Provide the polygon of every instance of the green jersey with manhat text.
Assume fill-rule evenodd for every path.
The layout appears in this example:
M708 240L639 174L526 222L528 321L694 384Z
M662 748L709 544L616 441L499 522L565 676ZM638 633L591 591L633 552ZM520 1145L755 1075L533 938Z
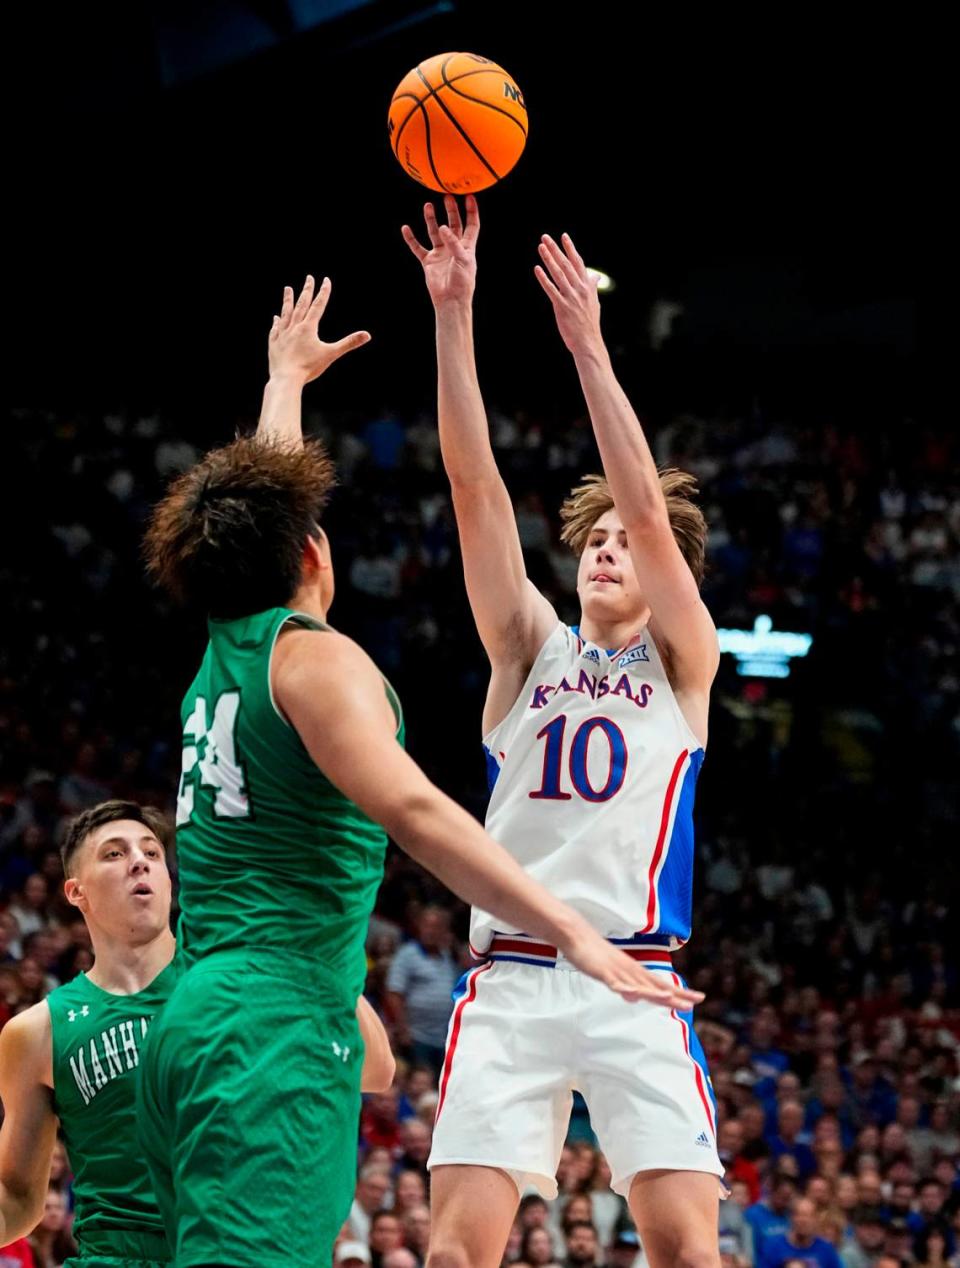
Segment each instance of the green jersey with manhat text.
M76 1204L73 1231L83 1255L85 1244L116 1246L115 1254L124 1254L126 1233L163 1239L163 1227L143 1154L137 1141L135 1114L135 1082L150 1024L172 992L181 972L178 956L142 991L132 994L107 993L83 974L51 992L46 999L52 1026L53 1099L73 1172Z

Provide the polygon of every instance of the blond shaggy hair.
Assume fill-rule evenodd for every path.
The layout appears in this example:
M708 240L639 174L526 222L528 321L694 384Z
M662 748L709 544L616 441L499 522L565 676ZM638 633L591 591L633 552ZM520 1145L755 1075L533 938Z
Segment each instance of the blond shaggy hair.
M698 489L695 477L674 468L664 468L658 472L671 527L678 546L698 585L702 583L704 574L707 525L701 510L692 500ZM560 514L563 525L560 537L578 555L582 554L591 531L599 518L614 507L614 500L607 480L602 474L586 475L563 503Z

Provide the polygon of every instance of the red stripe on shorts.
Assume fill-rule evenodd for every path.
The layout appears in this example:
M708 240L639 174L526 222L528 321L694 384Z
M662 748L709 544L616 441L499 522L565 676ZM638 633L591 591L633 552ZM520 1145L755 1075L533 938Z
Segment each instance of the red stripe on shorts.
M698 1092L707 1116L709 1126L712 1134L716 1136L713 1116L703 1083L703 1075L700 1065L692 1056L690 1052L687 1030L687 1024L674 1009L670 1014L680 1023L685 1052L693 1064ZM670 973L676 986L680 987L682 983L676 974Z
M460 1032L463 1011L467 1005L475 998L477 978L492 967L495 962L491 961L479 967L472 975L467 992L458 1004L454 1014L451 1031L444 1062L439 1097L435 1122L439 1119L443 1106L454 1055Z

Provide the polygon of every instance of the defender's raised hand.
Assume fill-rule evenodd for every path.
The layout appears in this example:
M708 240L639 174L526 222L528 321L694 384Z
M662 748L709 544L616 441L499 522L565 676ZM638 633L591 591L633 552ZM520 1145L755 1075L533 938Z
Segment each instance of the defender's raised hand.
M335 342L327 343L318 338L318 324L326 308L333 287L329 279L325 277L314 296L314 278L308 274L300 294L295 303L292 287L284 287L281 313L274 317L268 341L269 367L271 378L292 377L303 385L319 377L336 359L368 342L371 337L367 331L357 331Z
M423 247L409 225L403 225L401 231L406 244L422 265L429 294L436 307L449 303L471 303L474 291L476 272L476 246L480 225L476 198L470 194L465 199L466 220L464 224L455 196L446 195L444 201L447 224L439 224L432 202L424 206L424 218L430 249Z
M551 302L559 331L567 347L575 356L602 343L600 328L600 307L598 293L598 277L588 271L569 234L563 233L562 238L563 249L548 235L543 235L539 247L542 264L534 267L535 276Z

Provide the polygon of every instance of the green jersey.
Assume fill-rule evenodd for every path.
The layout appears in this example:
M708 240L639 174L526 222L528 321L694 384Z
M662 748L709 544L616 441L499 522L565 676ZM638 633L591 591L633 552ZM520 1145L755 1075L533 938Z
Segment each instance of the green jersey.
M239 947L283 949L316 960L356 998L365 980L364 944L369 917L382 876L386 834L319 772L296 731L280 713L273 699L270 681L271 656L278 636L285 624L322 631L328 628L314 618L283 607L234 620L210 620L207 652L182 704L183 740L182 773L178 797L177 830L181 914L177 938L189 965L212 952ZM399 740L403 739L399 703L388 684L385 689L397 716ZM323 636L317 633L318 655L323 655Z
M163 1236L163 1227L145 1162L136 1137L135 1105L136 1075L150 1023L172 992L181 972L178 955L144 990L134 994L112 994L93 984L84 973L48 994L46 1001L51 1017L54 1109L59 1117L75 1179L76 1212L73 1231L82 1248L86 1237L99 1237L114 1230Z

